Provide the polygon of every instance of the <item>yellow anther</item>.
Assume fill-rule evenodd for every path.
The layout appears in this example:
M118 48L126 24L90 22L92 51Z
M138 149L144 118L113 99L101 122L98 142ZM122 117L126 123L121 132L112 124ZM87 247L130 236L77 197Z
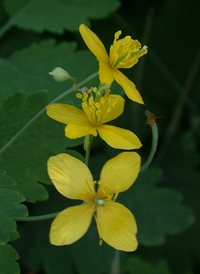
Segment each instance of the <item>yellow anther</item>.
M82 99L83 97L83 95L81 93L77 93L76 96L77 98Z

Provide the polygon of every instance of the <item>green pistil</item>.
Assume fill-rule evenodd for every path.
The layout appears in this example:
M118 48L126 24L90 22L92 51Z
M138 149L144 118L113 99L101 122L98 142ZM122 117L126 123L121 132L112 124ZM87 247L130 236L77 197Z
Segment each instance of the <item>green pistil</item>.
M116 61L114 66L115 66L124 59L127 55L127 54L123 56L117 59L119 60Z
M113 83L110 83L102 85L100 83L98 92L100 95L101 91L107 90L105 89L110 89L110 88L112 84Z
M95 87L93 90L94 94L95 92L95 97L94 102L99 102L100 94L97 88Z
M137 55L143 53L147 48L146 44L144 47L143 45L143 48L138 51L134 52L131 53L132 57L133 55Z
M100 206L103 206L104 205L104 201L100 199L97 197L94 199L94 203Z

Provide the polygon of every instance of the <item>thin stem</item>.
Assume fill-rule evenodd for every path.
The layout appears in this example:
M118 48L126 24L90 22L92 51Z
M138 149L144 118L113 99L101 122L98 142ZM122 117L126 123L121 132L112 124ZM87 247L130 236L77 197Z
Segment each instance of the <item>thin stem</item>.
M171 72L154 52L152 48L148 51L148 52L147 56L158 69L159 71L169 83L173 88L177 94L182 94L184 91L184 89ZM126 18L121 16L118 12L111 16L114 18L119 27L124 29L133 37L138 37L137 33L133 30L127 22ZM147 18L145 26L144 37L142 40L142 44L148 45L148 41L152 25L153 21L153 10L154 9L150 8L147 15ZM187 98L186 103L189 108L194 112L199 113L199 108L197 103L191 98ZM134 77L136 84L138 90L140 90L140 85L142 78L142 74L140 77L140 71L138 73L136 70L136 76ZM137 71L138 70L140 70L140 67L138 68L143 61L144 63L146 58L141 58L137 66Z
M145 23L143 33L141 40L141 44L144 45L148 45L152 28L154 16L154 10L153 8L149 8L147 15L145 19ZM144 73L145 65L145 63L147 59L143 56L139 61L136 68L136 72L135 74L134 81L136 84L138 90L140 90L142 86ZM149 53L147 51L147 57Z
M88 167L89 163L89 160L90 152L93 140L93 136L91 135L89 135L85 137L84 147L86 152L85 155L85 163Z
M145 23L143 33L141 40L142 45L147 45L149 44L150 36L153 24L154 15L154 11L153 8L149 8L145 19ZM143 80L145 68L146 61L149 54L149 52L147 52L147 56L143 56L139 61L136 68L135 72L134 81L136 85L138 90L140 91L144 82ZM136 118L139 117L141 113L141 111L139 105L140 104L134 104L134 107L132 108L131 109L133 120L133 122L136 130L137 129L140 127L139 119Z
M153 51L152 48L148 55L149 57L149 58L159 70L159 71L165 78L176 92L178 94L181 96L185 93L185 90L173 75L171 72L165 65L157 56ZM193 112L199 113L199 109L198 106L195 101L190 98L187 98L186 102L188 107Z
M120 274L120 252L119 250L115 250L114 258L113 259L111 265L111 274Z
M186 79L185 85L184 85L182 93L180 93L179 97L174 109L171 117L171 121L170 121L167 129L166 132L162 147L161 148L159 154L157 158L157 162L161 161L167 149L175 134L182 117L184 110L186 104L188 100L188 96L193 84L199 70L200 64L200 50L199 50L194 61L191 66ZM192 111L193 113L193 108Z
M147 160L144 165L141 166L140 173L143 173L148 167L151 163L155 154L157 148L158 140L158 128L156 122L152 127L151 125L152 135L152 145L150 153L147 159Z
M85 154L85 163L88 167L89 163L90 149L88 149Z
M55 217L59 214L59 212L55 212L57 213L53 213L44 215L37 216L27 217L15 218L15 221L21 221L25 222L29 221L27 222L32 221L39 221L49 219L51 219Z
M12 137L8 143L1 148L0 153L1 154L11 145L19 138L22 133L46 111L46 107L49 105L59 101L59 100L63 99L63 98L79 88L94 78L98 75L98 72L96 72L78 84L77 85L76 87L74 86L69 89L57 97L53 100L46 106L37 113L27 124Z

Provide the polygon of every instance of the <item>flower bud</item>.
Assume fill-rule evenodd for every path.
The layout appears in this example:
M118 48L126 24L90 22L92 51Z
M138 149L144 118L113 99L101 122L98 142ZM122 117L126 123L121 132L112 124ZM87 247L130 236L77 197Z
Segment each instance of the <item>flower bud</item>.
M61 83L62 82L67 81L65 80L71 79L71 77L68 72L61 68L61 67L57 67L51 72L48 73L53 76L54 80Z

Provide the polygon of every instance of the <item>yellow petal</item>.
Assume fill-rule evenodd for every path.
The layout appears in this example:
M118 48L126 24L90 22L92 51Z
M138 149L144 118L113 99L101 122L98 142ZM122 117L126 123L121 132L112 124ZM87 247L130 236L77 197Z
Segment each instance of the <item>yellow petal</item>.
M94 195L94 191L93 178L87 166L81 161L67 154L59 154L49 158L47 164L48 172L49 176L57 190L64 196L71 199L81 199L79 195L83 194L89 197Z
M121 85L124 90L126 94L131 100L141 104L144 104L143 100L140 94L136 88L135 84L131 81L122 73L118 70L117 69L113 69L113 74L114 78L119 85Z
M139 149L142 145L139 139L133 132L117 127L109 125L102 125L97 128L97 132L98 131L101 138L109 145L114 148L119 149L131 150L134 149Z
M58 246L67 245L71 244L75 242L81 238L87 231L90 225L92 217L92 214L94 210L92 206L88 204L83 204L85 205L82 205L70 207L66 209L59 213L57 217L54 220L51 225L50 234L50 240L51 244Z
M133 215L127 208L120 204L115 202L105 202L104 206L100 207L101 206L97 207L97 225L99 232L101 238L108 244L118 250L130 252L136 250L138 245L136 237L137 230L137 226Z
M88 119L84 112L81 110L71 105L65 104L56 103L48 106L47 107L47 115L53 119L59 122L66 124L70 123L75 123L81 125L86 124L88 123Z
M100 177L100 183L97 195L101 195L101 193L108 193L110 194L122 192L128 189L129 189L136 179L139 173L140 169L141 161L141 157L135 152L122 152L117 156L106 162L102 169Z
M101 111L101 124L103 124L113 120L120 116L123 113L125 100L119 95L110 95L108 101L107 100L107 104L104 105L104 111Z
M112 70L109 65L110 64L105 63L101 61L99 61L99 78L101 83L104 84L108 84L113 82L114 80L113 73L112 75Z
M79 28L80 33L85 43L89 49L97 58L97 59L102 61L106 63L108 62L108 56L105 48L103 44L100 39L99 39L95 33L94 33L87 27L83 24L81 24Z
M77 124L69 123L65 128L65 133L66 137L70 138L71 139L76 139L84 136L89 135L97 136L97 132L95 127L91 126L88 122L88 125L82 125L84 126Z

